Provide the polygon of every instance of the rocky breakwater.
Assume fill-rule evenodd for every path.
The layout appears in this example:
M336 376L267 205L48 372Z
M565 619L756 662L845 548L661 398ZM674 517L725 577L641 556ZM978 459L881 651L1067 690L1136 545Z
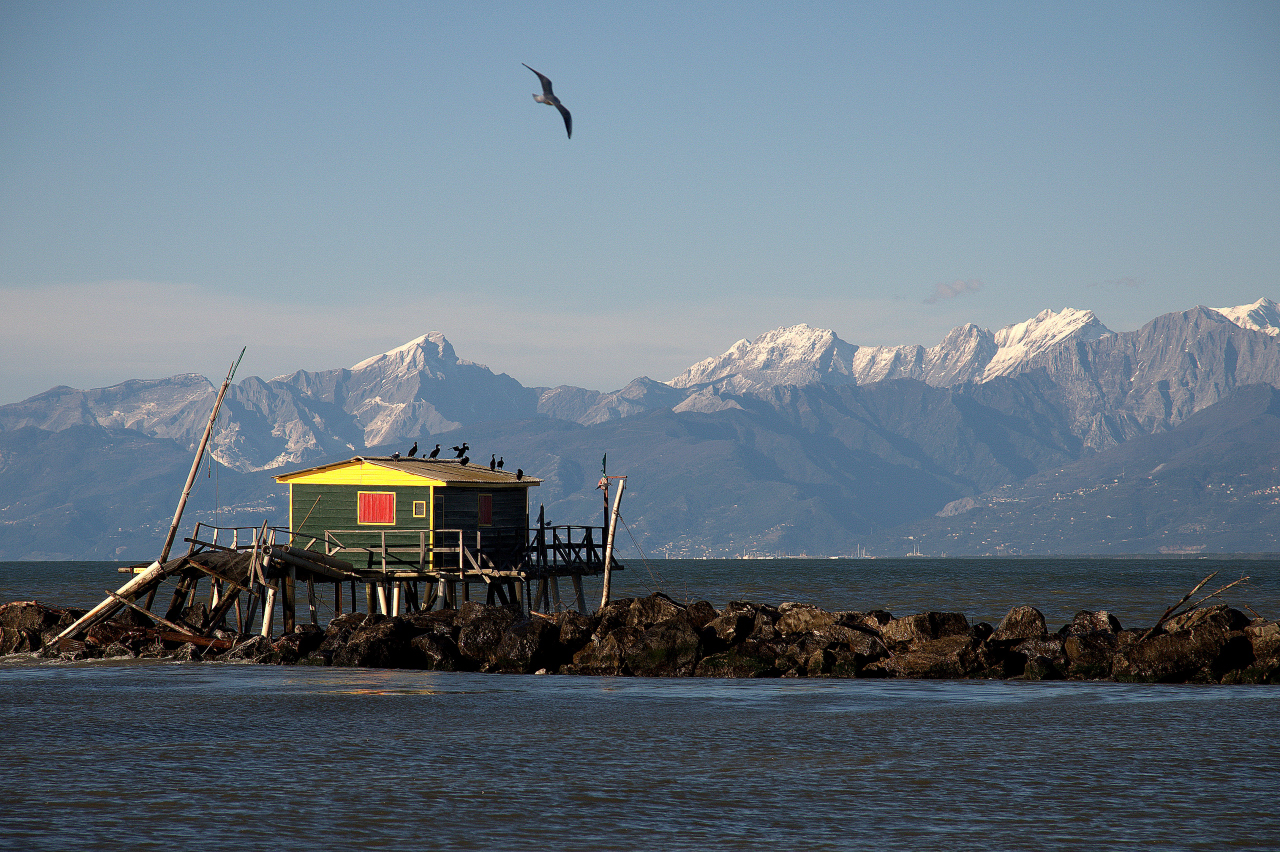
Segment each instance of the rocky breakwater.
M704 601L683 605L658 592L646 598L618 600L589 616L577 612L524 616L508 608L466 603L459 609L397 616L346 614L334 619L325 630L309 625L276 640L216 631L219 641L201 648L146 631L103 631L102 640L55 653L64 657L153 656L279 664L354 666L429 670L665 677L1012 678L1031 680L1071 679L1177 683L1280 683L1280 622L1252 619L1226 605L1197 607L1147 630L1126 629L1108 612L1080 612L1070 623L1051 633L1041 612L1030 606L1014 607L998 625L971 622L961 613L929 612L896 618L887 612L826 611L807 604L787 603L777 606L735 601L720 611ZM37 604L17 603L0 607L0 653L35 650L73 616Z

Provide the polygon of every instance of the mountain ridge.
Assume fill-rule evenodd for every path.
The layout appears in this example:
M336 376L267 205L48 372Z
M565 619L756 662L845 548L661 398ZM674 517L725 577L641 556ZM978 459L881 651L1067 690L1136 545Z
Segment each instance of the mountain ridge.
M442 332L431 332L347 368L243 379L230 388L212 440L212 456L227 481L219 512L246 513L280 503L269 476L285 468L404 448L414 440L494 440L488 447L547 479L539 495L559 517L593 511L591 462L606 452L647 485L628 490L643 540L673 552L831 549L842 553L870 541L861 530L939 523L937 513L967 524L967 503L1155 435L1166 433L1250 386L1280 387L1280 316L1269 298L1233 309L1196 308L1164 315L1131 332L1112 332L1090 310L1049 310L994 332L969 324L957 326L933 347L859 347L832 332L803 325L778 328L696 363L669 383L642 377L611 393L573 387L526 387L512 377L459 357ZM82 520L64 529L90 553L118 540L86 519L108 513L112 488L95 488L91 511L76 501L76 462L33 458L63 444L52 437L70 430L107 457L125 452L136 466L163 465L169 477L200 438L217 390L205 377L189 374L89 390L60 387L0 408L0 558L56 552L15 530L72 508ZM162 519L130 525L140 540L166 522ZM96 463L86 475L116 470Z

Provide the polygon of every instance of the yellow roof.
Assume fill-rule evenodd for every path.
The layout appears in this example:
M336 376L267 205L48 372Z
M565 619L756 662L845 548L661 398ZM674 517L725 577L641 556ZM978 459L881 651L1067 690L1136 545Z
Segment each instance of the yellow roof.
M471 464L464 466L457 460L357 456L351 459L274 476L279 483L382 485L479 485L493 487L526 487L539 485L542 480L526 476L518 482L515 471L501 470L490 471L487 466Z

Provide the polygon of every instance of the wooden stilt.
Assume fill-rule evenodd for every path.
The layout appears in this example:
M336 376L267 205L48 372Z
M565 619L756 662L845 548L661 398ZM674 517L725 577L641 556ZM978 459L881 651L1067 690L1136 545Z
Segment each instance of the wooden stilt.
M380 613L385 615L389 614L388 609L388 603L386 591L386 584L377 582L376 587L377 599Z
M295 633L296 619L296 568L292 565L288 565L285 575L281 578L283 589L281 596L282 628L284 634L289 635Z
M581 575L576 573L571 575L571 579L573 584L578 611L585 614L587 613L587 608L586 604L583 584Z
M318 618L316 594L313 575L309 573L307 577L308 603L309 607L310 621L312 625L318 626Z

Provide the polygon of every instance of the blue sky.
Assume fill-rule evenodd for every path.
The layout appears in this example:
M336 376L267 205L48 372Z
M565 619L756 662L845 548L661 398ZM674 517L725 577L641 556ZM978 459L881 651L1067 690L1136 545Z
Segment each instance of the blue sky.
M610 391L641 375L667 380L695 361L775 327L807 321L857 344L935 343L963 321L998 329L1049 308L1092 308L1112 330L1130 330L1167 311L1280 296L1280 3L631 3L390 4L5 2L0 14L0 404L62 384L84 388L195 371L219 379L243 344L249 347L240 376L344 367L432 330L443 331L459 354L533 385L575 384ZM548 74L575 121L570 141L556 112L531 100L538 83L522 62Z

